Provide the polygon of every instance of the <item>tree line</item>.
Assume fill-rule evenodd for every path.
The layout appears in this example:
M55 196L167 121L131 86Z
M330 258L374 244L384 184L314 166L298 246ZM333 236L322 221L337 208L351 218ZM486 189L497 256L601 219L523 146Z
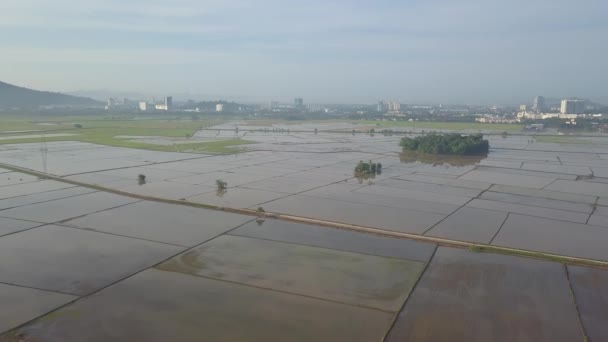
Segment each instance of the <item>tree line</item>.
M484 140L482 134L462 135L454 133L450 134L440 134L433 133L413 138L405 137L401 139L400 145L404 151L412 151L431 154L462 155L484 155L488 153L489 149L489 144L488 140Z

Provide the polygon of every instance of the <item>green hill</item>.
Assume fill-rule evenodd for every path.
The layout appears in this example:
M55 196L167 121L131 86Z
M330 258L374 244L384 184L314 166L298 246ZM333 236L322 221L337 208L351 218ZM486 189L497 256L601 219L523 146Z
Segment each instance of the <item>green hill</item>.
M43 91L39 91L21 87L2 82L0 82L0 108L37 108L43 106L76 106L80 107L95 106L100 106L104 103L89 98L73 96L58 93Z

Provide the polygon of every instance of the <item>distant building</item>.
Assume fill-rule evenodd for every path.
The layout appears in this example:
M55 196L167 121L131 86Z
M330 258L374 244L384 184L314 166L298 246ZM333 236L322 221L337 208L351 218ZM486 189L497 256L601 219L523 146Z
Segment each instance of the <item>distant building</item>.
M569 100L562 100L561 102L560 113L564 114L573 113L574 113L575 107L575 105L573 101Z
M561 105L560 112L562 114L581 114L585 112L585 102L582 100L575 100L565 99L561 101Z
M269 101L269 102L268 106L270 110L273 110L279 108L280 105L278 101Z
M144 101L140 102L139 101L139 106L138 104L139 110L143 111L147 111L149 107L148 103Z
M545 109L545 98L542 96L536 96L534 100L533 109L535 111L538 113L542 113Z
M476 122L485 123L514 123L518 122L516 119L500 117L501 116L484 115L484 116L476 118L475 120Z
M106 110L115 110L113 109L122 110L128 110L133 109L137 107L136 104L131 104L131 102L126 98L121 99L119 98L108 98L107 103L105 107Z
M303 109L304 107L304 100L301 98L295 98L294 101L294 105L296 109Z
M527 111L527 105L524 104L519 106L519 110L524 112Z
M319 104L309 104L305 107L307 107L308 111L313 112L319 112L323 111L323 106Z
M399 102L393 101L388 101L390 102L386 102L385 106L386 110L384 115L387 116L404 116L401 112L401 106Z
M158 103L153 99L152 98L152 103L142 102L139 103L139 109L144 111L147 110L154 110L152 109L160 110L169 111L173 109L173 96L165 96L164 100L163 98L163 103ZM146 105L142 108L142 103ZM147 109L141 109L145 107Z
M383 113L387 110L386 105L384 101L380 101L377 103L376 110L379 113Z
M557 113L537 113L533 111L522 111L517 113L517 119L521 121L525 119L538 120L542 120L554 118L563 119L574 119L579 118L580 114Z
M400 112L400 103L395 101L389 101L387 105L388 108L387 108L389 112Z
M223 112L224 106L223 104L216 104L216 112Z
M168 96L164 98L164 102L165 110L167 111L171 111L173 108L173 104L172 100L173 100L172 96Z

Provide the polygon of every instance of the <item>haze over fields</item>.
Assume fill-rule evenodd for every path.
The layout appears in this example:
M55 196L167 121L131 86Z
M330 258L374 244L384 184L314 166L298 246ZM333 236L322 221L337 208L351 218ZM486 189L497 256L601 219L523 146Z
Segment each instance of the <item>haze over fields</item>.
M505 104L522 102L535 94L550 94L555 97L580 96L602 103L608 102L603 81L608 77L608 70L605 66L608 3L602 0L486 1L476 0L454 1L380 1L366 2L313 0L299 3L276 1L208 1L178 0L174 1L60 0L51 2L36 0L11 0L0 3L0 64L12 66L1 71L0 79L22 86L66 92L79 90L106 89L158 94L173 93L216 94L240 100L290 100L299 95L311 101L368 103L383 98L393 98L404 102Z

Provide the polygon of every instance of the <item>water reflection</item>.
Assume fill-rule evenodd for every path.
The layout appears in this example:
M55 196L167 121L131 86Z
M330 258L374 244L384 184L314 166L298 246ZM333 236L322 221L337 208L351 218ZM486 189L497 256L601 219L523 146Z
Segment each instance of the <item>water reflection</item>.
M218 188L216 192L216 196L221 198L227 193L227 189L223 188Z
M380 175L382 174L382 170L378 170L374 173L366 172L356 172L354 173L354 177L358 180L359 184L363 184L364 181L368 181L368 184L371 185L371 180L375 179L376 175Z
M140 185L141 186L146 184L146 176L142 174L138 175L138 185Z
M427 154L407 151L400 154L400 161L403 163L417 163L428 164L434 166L460 167L465 166L478 164L482 160L487 158L487 155L477 156L446 155L441 155Z

